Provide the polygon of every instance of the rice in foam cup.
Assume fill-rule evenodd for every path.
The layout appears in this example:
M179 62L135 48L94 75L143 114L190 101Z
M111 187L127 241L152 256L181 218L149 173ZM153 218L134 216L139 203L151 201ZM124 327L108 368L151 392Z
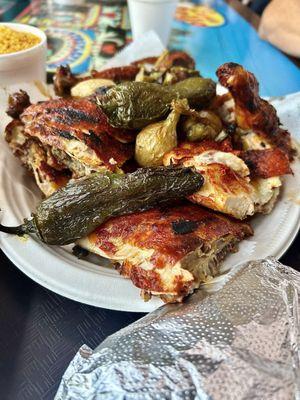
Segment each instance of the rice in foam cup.
M31 34L40 39L35 45L32 41L33 46L19 51L0 54L0 85L3 87L7 87L13 84L20 84L20 88L22 88L22 83L26 83L35 81L46 82L46 63L47 41L45 33L37 28L29 25L14 23L1 23L0 26L4 26L18 32L25 32ZM16 48L20 48L20 44L16 43Z

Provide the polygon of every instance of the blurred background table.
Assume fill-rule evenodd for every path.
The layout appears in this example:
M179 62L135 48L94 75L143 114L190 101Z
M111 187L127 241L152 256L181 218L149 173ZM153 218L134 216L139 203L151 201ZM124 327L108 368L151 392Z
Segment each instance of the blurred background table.
M0 323L1 327L0 342L0 377L1 399L18 400L52 399L56 391L62 374L80 346L85 343L94 349L105 337L141 317L141 314L128 313L106 310L80 304L57 295L41 287L21 273L4 255L0 252ZM205 1L205 8L201 2L180 4L174 21L172 35L170 41L170 48L184 50L190 53L196 60L197 66L204 76L214 77L217 66L227 61L236 61L255 73L261 83L261 93L266 96L279 96L300 90L300 71L293 62L272 46L258 38L256 30L260 18L236 0ZM17 1L0 1L0 21L10 21L14 19L19 22L33 24L45 29L49 39L48 60L48 71L50 75L60 63L70 63L74 72L83 73L92 68L100 68L111 57L131 40L130 28L127 11L126 2L110 0L106 1L92 0L68 6L51 0ZM300 270L299 236L281 261Z

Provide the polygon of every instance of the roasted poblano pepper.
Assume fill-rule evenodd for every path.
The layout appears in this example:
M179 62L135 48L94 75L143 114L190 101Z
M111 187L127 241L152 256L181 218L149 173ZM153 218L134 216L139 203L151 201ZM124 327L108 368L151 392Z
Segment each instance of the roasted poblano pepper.
M109 173L104 174L96 173L71 182L41 202L30 220L25 220L23 225L16 227L7 227L0 225L0 231L20 235L27 233L36 233L43 242L54 245L63 245L71 243L93 231L99 225L111 217L142 211L180 199L197 191L203 184L202 176L188 168L173 168L160 167L140 169L133 173L125 175L121 175Z
M102 108L108 117L111 124L116 127L120 127L132 129L140 129L165 117L170 110L172 100L181 99L186 98L190 106L198 108L205 107L215 95L216 91L216 85L212 80L199 77L192 77L169 86L165 86L154 83L142 82L125 82L115 86L108 90L104 95L97 98L97 102Z

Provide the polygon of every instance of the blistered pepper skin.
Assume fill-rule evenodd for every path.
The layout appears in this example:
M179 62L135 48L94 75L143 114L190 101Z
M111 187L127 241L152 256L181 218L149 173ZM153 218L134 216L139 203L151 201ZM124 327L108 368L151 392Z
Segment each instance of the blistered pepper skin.
M200 108L207 106L215 95L216 91L216 85L212 80L199 77L192 77L169 86L164 86L155 83L141 82L125 82L111 88L102 96L98 98L98 103L102 108L108 117L111 124L116 127L120 127L132 129L141 129L147 125L164 118L170 110L171 104L173 100L186 98L190 106Z
M74 181L70 181L66 186L58 190L52 195L40 203L31 219L18 227L8 227L0 226L0 231L21 235L25 233L36 233L43 242L52 245L65 245L85 236L90 233L103 222L112 217L146 210L153 207L167 204L183 198L199 190L203 183L202 176L188 168L161 167L140 169L133 173L125 175L121 175L109 173L104 174L96 173Z

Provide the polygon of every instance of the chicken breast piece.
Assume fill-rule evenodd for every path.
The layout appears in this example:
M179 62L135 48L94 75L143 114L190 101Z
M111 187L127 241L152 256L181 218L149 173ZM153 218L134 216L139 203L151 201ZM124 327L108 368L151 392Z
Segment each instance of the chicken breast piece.
M228 253L237 251L237 244L244 238L253 234L252 229L249 224L240 222L210 211L194 204L188 203L164 209L153 209L149 211L113 218L98 228L87 237L79 240L78 244L89 251L110 259L119 264L118 270L122 275L131 279L134 285L141 289L144 295L158 295L166 302L176 302L180 301L200 285L218 274L220 263Z
M232 216L238 219L244 219L248 216L252 216L257 212L270 212L275 204L281 184L281 180L279 176L291 172L286 154L278 149L257 150L244 152L231 150L227 143L218 143L211 141L205 141L198 143L185 143L164 155L164 165L176 165L180 164L187 167L194 167L204 178L204 184L200 190L189 197L191 201L209 208Z

